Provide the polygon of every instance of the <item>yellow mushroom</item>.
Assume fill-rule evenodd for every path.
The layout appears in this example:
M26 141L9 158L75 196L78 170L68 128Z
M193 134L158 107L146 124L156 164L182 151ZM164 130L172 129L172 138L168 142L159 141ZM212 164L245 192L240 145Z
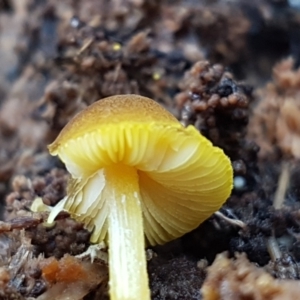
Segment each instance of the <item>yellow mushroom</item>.
M149 245L161 244L181 236L195 228L217 210L221 207L230 194L232 187L233 173L230 161L220 148L215 147L192 126L184 128L177 119L153 100L138 95L118 95L101 100L88 107L67 124L55 141L49 146L50 154L59 156L72 176L69 183L67 195L50 213L48 221L52 222L60 210L68 211L73 218L84 223L87 229L92 230L91 243L99 243L108 237L109 253L110 298L114 300L145 300L150 299L146 267L145 240Z

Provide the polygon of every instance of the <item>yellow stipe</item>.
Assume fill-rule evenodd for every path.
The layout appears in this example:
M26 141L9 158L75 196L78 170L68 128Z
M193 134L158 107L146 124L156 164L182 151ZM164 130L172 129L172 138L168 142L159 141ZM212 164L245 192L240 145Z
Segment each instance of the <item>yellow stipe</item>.
M142 213L138 177L136 169L118 164L120 165L114 165L105 169L105 175L107 184L104 191L104 198L109 197L108 233L109 237L109 271L110 299L113 300L119 299L126 300L141 299L146 300L150 299L150 291L148 285L148 277L146 267L146 263Z

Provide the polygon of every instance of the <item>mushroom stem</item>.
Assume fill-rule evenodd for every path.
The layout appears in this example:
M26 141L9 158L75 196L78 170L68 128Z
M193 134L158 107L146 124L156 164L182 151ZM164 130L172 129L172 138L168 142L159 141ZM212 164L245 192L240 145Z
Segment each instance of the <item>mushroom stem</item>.
M144 238L142 213L140 199L138 174L135 168L120 164L116 164L105 168L105 175L107 184L106 189L108 200L110 204L110 212L108 218L109 250L109 266L110 288L110 300L130 300L141 299L145 300L150 299L150 291L148 285L148 278L146 266L145 243Z

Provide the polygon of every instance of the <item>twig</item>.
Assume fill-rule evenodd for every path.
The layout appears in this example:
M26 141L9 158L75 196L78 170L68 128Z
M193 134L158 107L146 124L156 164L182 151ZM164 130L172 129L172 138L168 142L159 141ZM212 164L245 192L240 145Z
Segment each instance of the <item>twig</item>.
M267 239L267 248L270 255L272 261L275 261L280 259L282 255L278 245L277 241L273 235Z
M82 259L86 257L90 257L92 263L94 262L95 258L97 258L105 262L106 263L108 263L108 253L102 250L106 249L106 244L103 242L101 242L101 243L93 245L90 245L88 249L84 252L76 256L78 258Z
M88 47L89 49L89 46L93 43L94 39L95 38L92 38L90 39L85 43L84 44L79 50L77 53L77 55L79 55L84 52Z
M246 228L246 224L242 221L241 220L233 219L227 217L222 213L219 211L218 211L214 213L216 216L224 220L230 224L236 226L237 226L243 229Z
M283 163L281 173L278 182L278 186L276 190L273 203L273 207L276 209L280 209L282 206L285 200L285 195L289 185L290 173L290 164L288 163Z

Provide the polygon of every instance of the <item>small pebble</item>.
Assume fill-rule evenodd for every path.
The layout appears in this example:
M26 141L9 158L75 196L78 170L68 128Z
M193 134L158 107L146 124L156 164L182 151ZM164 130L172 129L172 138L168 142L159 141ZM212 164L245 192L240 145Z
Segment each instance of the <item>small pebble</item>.
M234 188L237 190L241 190L245 188L246 186L246 181L244 177L240 176L235 176L234 179Z

